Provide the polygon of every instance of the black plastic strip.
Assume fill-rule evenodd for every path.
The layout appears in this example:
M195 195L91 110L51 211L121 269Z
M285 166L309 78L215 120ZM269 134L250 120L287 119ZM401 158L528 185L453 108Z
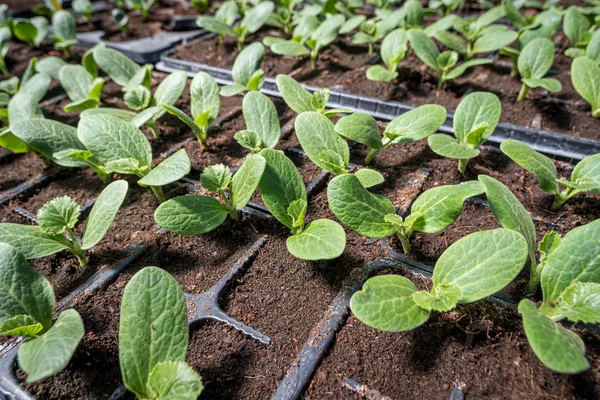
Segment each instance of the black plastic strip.
M47 181L53 177L59 172L63 170L63 167L54 167L49 170L44 174L38 175L12 188L5 191L0 194L0 205L1 205L13 199L19 195L29 190L34 187L43 183Z

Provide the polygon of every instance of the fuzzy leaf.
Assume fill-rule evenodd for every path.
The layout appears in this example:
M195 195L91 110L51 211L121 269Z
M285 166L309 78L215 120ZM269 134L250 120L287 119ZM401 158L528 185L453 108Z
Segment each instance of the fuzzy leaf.
M177 362L165 362L157 364L149 377L148 386L154 392L156 400L195 400L199 396L203 389L201 378L191 367L184 362L179 361Z
M217 228L226 220L228 213L227 209L216 198L204 196L193 196L191 195L178 197L168 200L159 206L155 212L154 218L160 226L168 231L184 235L199 235L207 233Z
M203 188L210 192L214 193L218 193L227 189L231 183L232 177L232 173L230 169L223 164L218 164L207 167L201 175L201 180Z
M231 181L231 189L230 198L236 210L239 210L247 205L259 184L266 166L266 161L264 157L258 154L250 154L236 173Z
M456 138L462 143L466 144L468 134L487 123L486 131L480 135L480 140L475 146L483 144L493 133L498 123L501 112L501 104L499 99L495 94L486 92L475 92L466 96L460 103L454 115L454 130Z
M33 226L10 223L0 223L0 241L9 244L14 247L28 259L35 259L47 256L68 248L62 240L58 237L44 233L39 226Z
M346 243L346 238L344 230L337 222L327 219L320 219L311 222L306 226L302 233L290 236L286 242L287 247L291 254L299 258L307 260L327 260L337 258L343 253Z
M555 166L551 159L537 152L522 142L515 140L506 140L500 146L502 151L510 158L519 165L534 175L538 181L542 190L556 195L559 191L557 180L557 171Z
M55 235L62 234L68 228L72 229L77 224L80 214L79 207L69 196L64 196L52 200L48 202L38 211L37 216L41 231L49 235Z
M119 209L125 198L128 188L128 182L123 180L118 180L108 185L99 195L91 211L86 224L82 240L82 249L86 250L96 245L104 236L110 227Z
M218 116L220 105L219 88L214 78L205 72L200 71L193 78L190 86L191 108L191 112L193 119L195 119L207 110L210 110L209 115L209 124L213 122Z
M437 105L422 105L393 119L387 126L385 130L385 135L394 141L394 143L403 143L415 141L423 139L436 132L446 120L447 113L444 107Z
M276 79L277 87L288 106L297 113L313 111L311 100L312 98L311 94L306 90L294 79L286 75L278 75Z
M591 105L592 109L592 114L596 117L600 116L600 66L589 58L581 57L573 60L571 67L571 74L573 86L581 97Z
M295 131L302 147L308 156L316 165L325 170L333 172L328 164L322 161L320 157L322 153L329 150L339 155L343 161L346 167L349 161L349 150L347 142L336 133L334 124L325 116L316 112L306 112L298 115L295 121Z
M146 175L138 181L138 184L148 186L163 186L174 182L186 176L191 171L191 162L185 148L179 150L164 160L154 168Z
M435 134L428 137L428 143L431 149L437 154L447 158L466 159L473 158L479 155L480 151L464 145L460 143L457 139L445 134Z
M411 46L418 58L429 67L435 70L439 70L438 63L438 59L440 52L435 44L429 36L421 30L411 29L407 33Z
M264 57L264 47L260 42L255 42L244 48L235 59L232 69L232 77L235 83L247 87L252 76L260 67Z
M589 156L580 161L574 169L571 175L572 181L586 191L594 193L600 193L600 154L594 154L596 155Z
M551 40L544 38L537 38L528 43L522 50L518 59L518 69L519 73L523 79L539 79L543 78L551 67L554 59L554 45Z
M360 113L354 113L338 120L335 126L335 130L338 134L374 149L383 149L383 145L377 122L374 118L366 114Z
M244 95L243 108L244 119L248 130L254 132L260 137L263 148L273 148L279 140L280 134L280 127L279 118L276 107L268 97L261 93L254 91Z
M127 85L134 76L141 68L140 66L119 51L102 46L96 46L93 51L94 59L99 67L117 84L123 87Z
M354 174L365 188L369 188L380 184L384 182L384 178L382 174L372 169L362 168L355 172Z
M0 320L0 335L15 336L28 338L32 338L39 334L44 329L43 325L30 315L24 315L22 314Z

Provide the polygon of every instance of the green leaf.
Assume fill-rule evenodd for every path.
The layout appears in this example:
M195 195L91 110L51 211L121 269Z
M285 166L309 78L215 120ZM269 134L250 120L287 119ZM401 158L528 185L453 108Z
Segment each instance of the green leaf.
M538 245L538 250L540 254L539 261L538 265L544 265L548 255L557 248L563 238L556 232L552 231L547 233L546 233Z
M264 157L258 154L250 154L236 173L231 181L230 199L236 210L239 210L247 205L259 184L266 166L266 161Z
M366 281L362 289L353 295L350 302L351 310L359 320L369 326L386 331L399 332L413 329L423 324L428 320L430 313L417 305L414 301L413 296L417 289L411 281L401 276L393 275L375 276Z
M217 117L219 113L220 105L219 88L217 82L208 74L201 71L196 74L192 80L190 87L191 107L191 113L193 118L195 119L207 110L209 110L209 124L213 122Z
M30 19L31 24L36 28L35 38L34 36L33 43L34 47L39 47L43 40L47 37L48 33L48 23L45 17L37 16Z
M529 343L535 353L545 366L557 372L573 374L584 371L589 368L589 364L585 357L585 347L583 341L573 332L564 328L539 311L531 301L527 300L522 300L519 304L519 311L522 315L524 329Z
M124 100L127 106L132 109L138 111L142 110L148 107L152 98L151 92L145 86L139 85L132 89L127 91L124 96Z
M177 71L173 72L163 79L156 89L154 96L155 104L161 104L174 105L177 100L181 97L187 84L187 74L183 71ZM154 120L158 119L167 111L161 108L154 116Z
M287 212L291 203L296 200L307 200L307 196L303 181L296 167L290 159L286 157L284 153L280 151L271 149L263 149L260 154L266 159L266 166L262 177L259 183L259 188L262 199L265 204L274 217L287 227L292 229L293 223L292 219Z
M71 159L64 159L58 160L54 158L54 154L63 150L70 149L85 150L85 146L80 142L77 136L77 130L69 125L54 120L38 119L31 119L26 121L22 121L11 125L11 130L13 134L40 153L51 159L58 164L69 167L84 166L87 164L79 160Z
M452 80L464 74L468 68L479 65L489 64L493 63L493 59L483 58L476 59L472 59L463 63L455 68L451 71L446 74L444 78L444 81Z
M80 118L85 118L93 115L97 115L101 114L108 115L121 119L128 122L133 120L138 114L132 111L116 108L101 107L103 108L89 109L84 111L80 114Z
M346 21L342 26L339 31L339 34L346 34L351 32L358 28L366 19L366 15L355 15L346 20Z
M516 31L508 30L502 31L491 31L478 37L473 46L472 53L474 54L483 53L487 53L495 51L508 46L512 43L518 38L518 34Z
M60 58L55 56L48 56L38 61L36 67L37 72L43 72L49 76L53 79L60 79L59 76L60 71L63 66L68 66L67 62Z
M23 93L18 93L10 99L7 109L11 129L18 123L22 121L29 121L33 119L43 119L44 117L42 110L37 101L30 95Z
M600 321L600 284L591 282L583 283L575 281L562 294L559 300L560 314L574 322L595 323Z
M107 174L111 174L115 172L122 174L130 174L143 175L147 173L150 169L150 167L140 165L139 161L132 158L124 158L122 159L112 160L105 163L105 171Z
M344 230L337 222L327 219L319 219L309 223L301 233L290 236L286 242L287 247L291 254L299 258L307 260L327 260L337 258L343 253L346 243L346 238Z
M241 26L246 27L247 34L251 34L256 32L264 25L271 14L272 14L275 7L274 3L270 1L263 1L258 4L246 12L241 22Z
M325 116L316 112L307 112L297 115L295 122L295 132L302 147L308 156L316 165L325 170L330 170L329 165L320 159L320 155L324 152L329 150L339 155L347 166L349 159L349 150L347 142L336 133L334 124Z
M37 33L37 28L33 24L33 23L25 19L17 18L12 21L11 28L13 33L16 38L20 40L25 42L32 47L35 47L35 40Z
M419 291L413 294L413 299L418 306L426 310L430 311L434 310L442 312L446 311L450 311L455 308L462 295L462 291L456 286L440 284L434 287L434 291L430 293L425 291Z
M286 75L278 75L276 79L276 85L287 105L294 111L298 113L313 111L311 100L312 98L311 94L300 85L296 80Z
M405 29L401 28L392 31L386 35L382 42L380 51L381 57L386 66L391 70L393 67L394 71L397 65L404 57L408 49L408 37Z
M234 138L238 143L239 145L252 151L253 152L259 152L263 147L261 138L254 132L246 130L242 130L235 133Z
M461 54L467 54L467 45L464 39L458 36L447 31L437 31L433 36L439 41L446 47L451 50L453 50Z
M419 59L432 69L439 70L438 63L438 58L440 53L437 47L430 37L421 30L412 29L407 32L408 38L412 48Z
M329 89L322 88L314 92L311 97L311 104L313 109L320 112L325 109L329 100L330 94Z
M214 193L218 193L227 189L231 183L232 177L232 173L230 169L223 164L218 164L207 167L201 175L201 180L203 188L210 192Z
M61 236L57 237L46 234L41 230L39 226L33 226L8 223L0 223L0 241L11 245L24 255L26 259L34 259L47 256L68 248L65 244L65 242L60 240Z
M539 79L543 78L551 67L554 59L554 45L551 40L544 38L537 38L528 43L522 50L518 59L518 71L522 78L527 79L531 78L535 79Z
M154 218L160 226L168 231L184 235L199 235L207 233L217 228L226 220L228 213L227 208L220 203L216 198L204 196L191 196L183 196L168 200L160 205L155 212Z
M571 75L573 86L580 96L592 106L592 114L596 117L600 116L600 67L596 62L584 57L574 59L571 66Z
M235 59L232 69L232 78L235 83L240 85L247 86L255 71L259 70L264 57L264 47L260 42L255 42L244 48Z
M385 135L391 139L395 143L403 143L415 141L423 139L436 132L446 120L447 114L444 107L437 105L423 105L407 112L393 119L387 126L385 130Z
M99 101L96 99L82 99L82 100L75 102L70 103L64 106L63 109L66 112L70 112L74 111L90 109L91 108L95 108L99 106Z
M237 36L235 32L231 26L226 23L219 20L215 18L206 16L199 16L196 21L196 23L199 27L203 28L208 31L216 33L220 35Z
M43 325L30 315L24 315L22 314L0 320L0 335L15 336L29 338L33 338L44 329Z
M374 81L383 82L391 82L398 76L398 72L392 72L380 65L373 65L367 69L366 73L367 79Z
M179 361L177 362L163 362L156 365L149 378L148 385L151 391L155 394L154 398L158 400L195 400L199 396L203 389L201 378L191 367L184 362Z
M383 145L377 121L372 117L366 114L360 113L353 113L338 120L335 126L335 131L339 134L345 137L367 146L370 148L379 150L383 149Z
M28 374L27 381L29 383L38 381L53 375L59 372L66 367L84 334L84 329L83 322L79 314L72 308L61 313L57 321L46 333L34 339L26 341L19 346L18 355L19 366Z
M201 127L196 124L194 120L178 108L174 106L165 105L163 104L162 106L168 113L177 117L189 127L197 136L201 137L205 134Z
M77 224L80 214L79 207L69 196L63 196L47 202L38 212L37 215L41 231L49 235L56 235L64 233L68 228L72 229Z
M261 93L254 91L246 94L243 101L243 113L247 129L255 133L260 137L263 148L274 148L279 140L280 134L280 127L279 118L276 107L268 97Z
M543 291L545 304L557 302L559 298L568 287L576 282L585 283L600 283L600 247L596 245L600 237L600 219L573 229L564 236L558 246L547 256L541 277L541 283Z
M464 201L468 198L482 194L486 189L480 182L474 181L470 181L456 185L447 185L435 187L426 191L415 200L411 207L411 214L420 213L421 215L415 223L413 227L414 230L427 233L435 233L441 231L453 223L460 215L462 211Z
M30 95L36 102L40 102L45 95L51 82L50 76L44 73L40 72L35 74L26 81L22 80L19 89L19 94Z
M138 69L128 82L122 89L125 92L133 90L138 86L142 86L150 91L152 78L153 65L147 64Z
M140 66L119 51L102 46L98 46L94 48L93 56L97 64L114 82L123 87L127 85L134 76L141 68Z
M21 315L30 316L46 330L50 328L52 317L56 303L52 287L48 280L36 270L29 266L24 256L18 249L6 243L0 243L0 284L5 288L0 293L0 318L4 332L6 320ZM1 231L4 224L0 224Z
M533 79L535 78L523 78L522 81L524 84L531 88L541 87L551 92L558 92L562 90L562 85L558 80L551 78Z
M86 250L96 245L104 236L110 227L120 207L124 200L128 190L128 182L123 180L118 180L108 185L99 195L89 215L85 228L82 241L82 249Z
M222 86L220 90L220 94L221 96L230 97L249 90L247 86L239 84L231 84L233 85Z
M146 175L138 181L138 184L148 186L163 186L174 182L186 176L191 171L191 162L185 149L181 149L164 160L154 168Z
M369 188L380 184L384 182L384 178L382 174L372 169L362 168L355 172L354 174L365 188Z
M596 193L600 193L600 154L594 154L596 155L589 156L585 158L576 165L571 175L572 182L585 187L585 191Z
M454 115L454 130L456 138L463 144L467 144L467 137L469 133L477 129L483 125L487 124L485 131L481 136L481 140L475 146L481 145L491 136L495 129L499 120L501 112L501 104L499 99L495 94L486 92L475 92L466 96L460 103Z
M392 203L388 200L380 196L370 193L362 184L359 178L354 175L348 174L336 176L329 184L327 191L328 202L332 211L341 222L362 235L372 238L379 238L388 236L395 232L391 225L384 221L385 216L389 214L395 214L395 209Z
M293 222L292 227L297 228L304 227L305 219L308 205L304 199L299 199L292 202L288 208L287 213L291 217Z
M146 267L136 274L127 285L123 294L121 309L119 335L119 360L124 383L127 388L141 398L153 398L148 385L151 374L157 365L164 362L184 361L187 351L189 330L187 320L187 309L184 294L177 281L164 270L154 267Z
M99 114L87 116L80 120L77 131L78 136L81 141L101 162L105 163L121 159L131 158L137 161L141 167L150 167L152 159L152 154L150 145L144 134L136 127L130 123L113 116Z
M478 149L474 149L461 144L457 139L445 134L435 134L428 137L428 143L431 149L437 154L447 158L464 159L474 158L479 155L480 151Z
M347 166L343 159L339 154L332 150L324 150L319 156L320 162L324 165L324 169L338 175L346 173Z
M75 39L76 35L76 21L69 11L61 10L56 12L52 16L52 27L54 35L64 40Z
M536 233L534 224L529 214L510 189L495 179L485 175L479 175L478 180L485 185L486 196L491 210L498 221L504 228L518 232L525 238L529 249L530 263L535 264Z
M279 55L298 57L304 56L310 54L309 49L303 44L291 40L289 41L278 41L272 44L271 49L272 52Z
M588 19L580 12L574 7L569 7L566 11L564 18L563 27L564 31L570 42L572 46L576 45L580 42L582 37L589 29L591 24Z
M458 287L462 293L459 303L470 303L491 295L507 286L521 271L526 261L528 253L528 245L522 235L512 230L506 229L495 229L497 230L482 231L471 234L455 242L441 255L435 266L433 276L434 288L442 284Z
M556 194L560 192L557 181L557 171L555 166L551 159L537 152L522 142L515 140L506 140L500 146L502 151L510 158L519 165L534 175L538 181L542 190L548 193Z

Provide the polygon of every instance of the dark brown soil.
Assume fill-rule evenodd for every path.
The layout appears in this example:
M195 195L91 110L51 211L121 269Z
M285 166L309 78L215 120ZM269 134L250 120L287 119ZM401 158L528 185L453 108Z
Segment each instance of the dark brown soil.
M34 5L38 4L38 0L3 0L2 4L6 4L8 6L8 10L15 11L21 11L31 9Z
M46 167L44 163L39 157L34 154L17 155L10 153L0 157L0 192L11 188L32 177L43 173Z
M57 56L72 64L76 64L80 63L82 57L86 50L82 48L76 47L72 48L72 56L67 56L66 53L54 50L53 45L45 42L41 44L39 48L31 48L25 43L12 40L9 45L9 50L5 58L7 66L12 76L16 76L20 77L27 67L31 58L36 57L40 60L48 56Z

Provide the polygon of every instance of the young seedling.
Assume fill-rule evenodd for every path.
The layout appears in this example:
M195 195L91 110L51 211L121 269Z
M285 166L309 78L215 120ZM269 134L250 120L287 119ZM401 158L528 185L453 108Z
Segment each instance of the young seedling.
M451 11L453 11L465 4L465 0L430 0L428 4L429 8L434 10L438 10L438 9L442 10L443 16L449 15Z
M271 149L263 149L260 154L266 159L266 166L259 184L259 189L263 202L275 218L291 230L292 234L286 241L287 247L291 254L299 258L307 260L326 260L336 258L342 254L345 248L346 240L344 229L337 222L327 219L319 219L306 223L305 219L308 207L306 190L301 177L293 162L280 151Z
M537 152L527 145L517 140L506 140L501 145L501 150L510 158L519 165L534 175L538 181L541 189L550 194L554 195L554 200L551 209L556 210L562 206L563 204L576 195L583 192L600 193L600 154L593 155L586 158L579 162L572 172L570 180L563 178L558 178L557 171L555 166L551 159ZM565 186L564 190L560 191L559 184Z
M156 0L125 0L125 4L128 9L140 11L145 22L149 19L149 10L154 4Z
M579 48L571 47L573 48L566 49L564 54L570 57L575 58L582 57L586 57L598 64L600 64L600 30L594 32L591 36L590 40L583 47Z
M546 248L544 267L541 273L541 283L543 294L543 301L539 309L530 301L525 299L520 302L519 307L526 336L532 349L545 366L559 373L572 374L582 372L590 367L585 355L585 346L583 341L573 332L559 325L558 321L566 319L573 322L594 323L600 322L599 304L600 300L600 261L598 245L600 238L600 220L596 220L588 224L573 229L561 239L557 234L553 235L553 245Z
M364 161L365 165L369 165L375 155L392 145L417 141L423 139L436 132L446 121L447 114L444 107L437 105L422 105L397 117L388 124L384 132L384 138L381 137L377 121L367 114L357 113L342 117L335 125L335 131L342 136L367 146L371 149Z
M4 243L0 243L0 298L0 335L20 337L24 339L18 350L18 361L20 368L27 373L27 383L36 382L56 374L66 367L84 334L83 322L77 311L73 309L63 310L53 326L52 318L56 310L56 302L54 292L50 283L43 275L29 266L25 257L13 247Z
M16 18L11 21L10 25L13 35L18 39L26 43L31 47L37 48L47 36L48 32L48 23L45 17L37 16L30 19L20 18Z
M359 29L351 38L352 43L357 45L368 44L368 54L371 55L373 54L374 45L382 38L390 32L389 25L385 24L386 20L378 21L375 18L369 19L360 24Z
M217 198L208 196L192 195L178 197L167 201L159 206L155 213L155 218L158 224L168 231L186 235L199 235L207 233L219 227L226 219L228 215L235 221L239 221L238 211L247 205L258 186L266 165L266 161L260 154L250 154L233 177L230 169L222 164L213 165L205 169L201 176L202 187L208 192L220 196Z
M265 45L269 46L272 52L279 55L298 57L305 56L310 56L313 69L317 69L317 61L319 52L338 38L339 31L345 20L342 15L337 14L335 15L328 15L326 19L315 29L305 31L302 36L295 36L290 40L269 38L270 40L265 42Z
M267 25L275 27L281 29L285 36L289 36L292 31L292 29L297 17L295 9L301 4L302 0L282 0L280 4L272 15L268 19L266 23Z
M444 134L429 135L428 141L430 148L436 153L444 157L458 159L458 171L464 175L468 160L479 155L478 147L482 145L493 133L499 121L501 113L501 102L495 94L486 92L475 92L466 96L460 103L455 112L453 121L455 138Z
M5 58L8 52L10 40L12 36L11 32L9 28L1 25L0 30L0 71L4 76L9 77L10 73L8 70L6 63Z
M214 122L218 115L220 106L219 88L217 82L208 74L204 72L198 72L193 79L190 86L191 118L181 110L173 105L163 104L161 105L169 113L177 117L192 129L193 132L197 137L202 147L206 147L208 130L209 126Z
M273 2L269 1L264 1L259 3L251 9L247 10L239 25L233 28L233 22L223 21L218 14L215 17L199 16L195 23L200 27L223 36L231 36L236 38L239 52L241 51L247 36L256 32L265 24L273 12L275 6ZM238 11L236 5L236 15Z
M204 13L208 11L210 5L210 1L208 0L191 0L191 5L198 10L199 13Z
M235 84L223 86L220 91L220 95L228 97L249 91L258 91L264 85L264 71L260 68L264 57L264 47L260 42L255 42L243 49L237 56L232 68L232 78Z
M125 288L122 299L119 330L119 360L123 381L128 390L135 394L138 399L163 399L196 400L203 388L201 378L185 361L188 346L189 334L186 299L182 290L177 281L168 272L156 267L145 267L134 275Z
M234 138L241 146L251 150L252 152L257 153L266 148L274 148L277 144L279 140L281 132L278 113L276 108L272 101L266 96L259 92L250 92L244 96L243 105L243 114L247 129L235 133Z
M487 58L479 59L472 59L464 62L457 66L458 56L458 52L448 50L440 53L439 49L433 41L427 34L420 30L410 29L407 34L409 41L417 57L429 67L438 72L438 87L441 88L444 82L452 80L464 74L468 68L479 65L492 63L492 60Z
M584 15L575 7L569 7L564 15L563 29L565 34L569 40L572 48L578 49L585 48L589 42L592 36L592 32L590 29L592 25L589 19Z
M99 107L101 94L104 83L103 79L98 77L94 78L82 65L64 65L59 72L59 79L62 86L66 92L71 102L63 107L65 112L69 112L77 110L82 110Z
M527 256L527 246L523 237L516 232L504 228L473 233L453 243L439 258L435 266L432 279L433 285L431 291L418 290L410 280L398 275L385 275L373 277L366 281L362 289L353 295L350 302L351 310L357 318L367 325L384 331L399 332L415 329L427 321L432 311L447 312L455 309L457 305L475 302L491 295L503 289L517 276L522 268Z
M406 30L402 28L398 28L386 35L382 42L380 54L385 67L378 65L374 65L368 68L366 72L366 76L370 80L382 82L392 82L398 75L397 70L398 66L408 51L408 38L406 34Z
M433 36L448 48L455 51L464 56L466 60L470 60L475 54L489 53L508 46L518 38L518 32L508 29L507 25L491 25L496 21L504 16L504 10L500 7L495 7L483 14L478 18L474 20L459 18L456 19L453 26L454 30L462 35L462 37L458 36L447 31L438 30Z
M346 109L325 109L329 100L330 94L328 89L323 88L311 94L310 92L305 89L294 79L286 75L277 75L276 82L277 87L288 107L297 113L311 112L314 111L324 115L328 118L332 118L342 113L350 113L353 111Z
M225 31L229 32L229 29L222 25L226 25L233 30L233 24L237 21L239 10L238 6L235 0L228 0L223 2L216 12L212 19L204 19L200 22L210 28L204 28L218 34L220 43L222 44L224 39L225 34L218 33L221 31ZM196 25L200 26L197 20Z
M73 0L72 3L72 8L74 12L78 15L83 15L87 20L89 25L90 24L92 23L92 5L90 0Z
M521 77L522 87L517 99L517 101L522 101L531 88L541 87L551 92L559 92L562 87L559 81L553 78L544 78L554 62L554 45L551 40L544 38L537 38L528 43L519 54L517 66Z
M65 250L70 251L76 255L82 267L88 265L85 251L91 248L101 241L110 227L124 199L128 189L127 181L120 180L112 183L103 190L97 199L90 213L81 242L74 233L73 229L78 222L80 215L79 206L68 196L59 197L47 203L38 211L37 216L39 226L24 225L11 223L0 223L1 242L7 243L14 247L28 259L35 259L43 257Z
M127 33L129 29L129 18L127 14L122 10L118 8L114 8L111 12L112 19L116 26L120 29L123 34Z
M600 65L595 61L587 57L578 57L571 63L571 77L574 88L582 98L590 104L592 116L595 118L600 118ZM600 38L600 34L596 36Z
M49 36L55 41L54 45L55 49L64 51L67 55L71 56L71 48L77 44L78 42L76 38L76 21L69 11L61 10L53 14L52 19L52 24L53 34Z
M405 253L411 253L410 238L413 232L436 233L441 231L454 222L461 214L464 201L468 198L481 194L484 190L483 185L476 181L472 181L457 185L440 186L428 190L418 197L412 205L410 214L404 218L396 214L394 205L387 198L369 192L361 182L360 178L351 174L336 176L330 183L327 192L330 208L340 221L361 235L371 238L381 238L396 234L400 240Z
M140 178L138 185L151 188L160 203L167 201L161 187L177 181L189 173L191 168L191 163L186 151L182 149L176 152L152 168L152 150L149 142L141 130L131 123L112 115L102 114L91 114L80 120L77 130L77 136L87 151L84 155L94 156L103 166L105 173L133 174ZM80 153L75 152L68 157L78 158Z

